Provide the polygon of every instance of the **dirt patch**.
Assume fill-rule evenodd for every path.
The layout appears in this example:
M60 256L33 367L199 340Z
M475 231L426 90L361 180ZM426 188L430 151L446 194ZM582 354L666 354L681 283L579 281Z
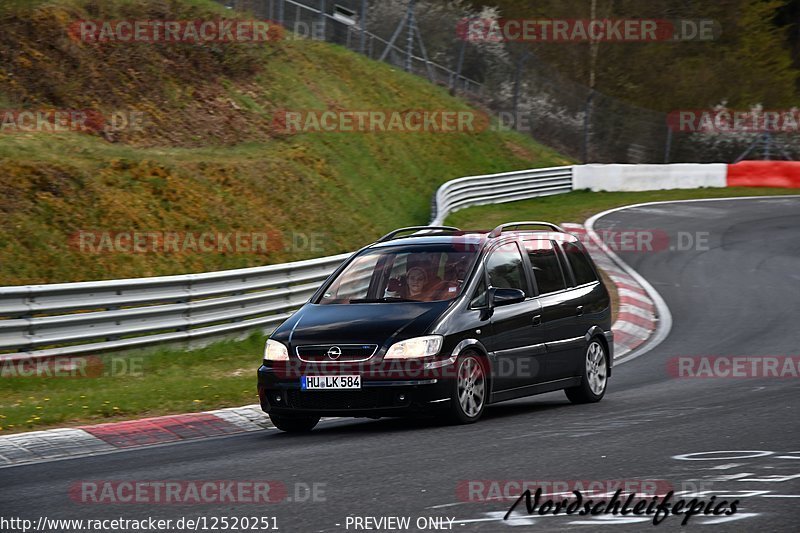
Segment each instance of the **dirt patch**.
M506 147L517 157L524 160L533 161L537 158L531 151L520 145L512 141L508 140L505 143Z

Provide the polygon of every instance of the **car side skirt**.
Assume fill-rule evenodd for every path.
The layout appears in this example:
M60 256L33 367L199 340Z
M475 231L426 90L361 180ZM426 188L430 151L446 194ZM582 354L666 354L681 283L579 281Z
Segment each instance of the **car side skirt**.
M528 396L551 392L571 387L580 385L581 381L581 376L576 376L547 382L494 392L490 396L489 402L490 404Z

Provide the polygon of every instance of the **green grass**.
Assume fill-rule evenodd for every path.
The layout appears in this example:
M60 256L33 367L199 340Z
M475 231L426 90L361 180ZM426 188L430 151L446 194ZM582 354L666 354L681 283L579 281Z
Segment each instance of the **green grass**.
M85 371L57 376L27 377L13 377L12 368L0 363L0 382L3 392L0 396L0 435L10 433L50 427L61 427L147 417L167 414L192 412L257 403L256 374L263 352L264 336L254 335L243 341L217 343L208 347L190 352L165 350L136 354L88 358Z
M453 213L447 219L446 224L468 229L491 229L505 222L532 220L550 221L556 223L582 223L592 215L612 208L646 202L691 199L800 194L799 189L756 188L733 187L731 188L718 188L633 192L600 192L578 191L566 194L503 204L473 207Z
M148 47L123 47L106 57L107 49L76 46L66 48L84 68L69 78L76 87L63 92L59 108L108 110L118 107L147 113L146 132L133 132L114 143L87 134L0 134L0 286L165 275L242 268L304 259L353 250L396 227L428 222L431 197L441 183L461 176L569 164L570 160L518 133L492 130L462 133L311 133L286 136L271 131L272 117L282 110L469 110L468 104L425 80L329 44L306 41L286 41L264 50L226 51L234 62L254 62L262 69L251 75L246 68L235 70L235 75L218 70L211 58L191 81L180 77L180 68L151 77L151 71L160 60L187 61L179 48L160 48L166 59ZM70 236L84 230L135 232L287 232L306 235L321 233L319 250L270 248L270 253L88 254L77 249ZM61 63L44 63L46 51L26 57L38 79L48 80ZM140 71L147 84L131 85L131 80L105 78L130 69ZM17 101L20 83L4 90L3 69L0 65L0 100ZM31 94L29 108L48 104L40 94ZM46 28L69 21L62 13ZM110 95L100 89L109 86L121 88ZM14 38L37 33L18 30ZM26 43L31 48L43 46L36 41Z
M0 377L3 393L0 399L0 434L63 426L138 418L157 415L191 412L256 403L256 372L263 350L264 336L254 335L245 341L217 343L193 352L168 350L121 356L113 363L106 357L105 362L134 372L83 379L71 378L18 378ZM749 188L678 190L628 193L601 193L577 192L527 201L465 209L449 217L448 222L467 228L490 228L502 222L535 218L560 222L582 222L592 214L618 206L650 201L741 196L799 194L796 190Z
M110 145L94 138L78 136L41 136L0 138L0 162L5 167L0 179L0 247L0 286L165 275L250 267L340 253L357 248L394 228L428 222L431 196L442 182L465 175L565 164L569 161L529 140L509 134L484 133L473 136L416 136L412 134L382 137L353 134L315 135L268 143L250 142L228 147L183 148L179 147L136 148L124 145ZM80 231L255 232L320 233L321 249L272 248L265 254L239 253L128 254L122 253L87 254L76 247L70 237ZM527 150L529 160L514 155L512 145Z

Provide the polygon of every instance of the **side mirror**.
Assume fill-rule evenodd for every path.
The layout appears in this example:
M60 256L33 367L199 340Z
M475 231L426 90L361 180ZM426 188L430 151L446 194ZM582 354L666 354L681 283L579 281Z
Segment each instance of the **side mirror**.
M523 302L526 298L525 292L519 289L507 288L499 288L491 287L489 290L489 304L491 308L493 308Z

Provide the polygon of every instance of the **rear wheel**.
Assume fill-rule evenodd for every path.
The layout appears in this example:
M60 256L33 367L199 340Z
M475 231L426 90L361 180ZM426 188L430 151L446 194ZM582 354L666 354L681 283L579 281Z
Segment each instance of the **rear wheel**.
M576 404L597 402L601 400L605 394L607 385L608 371L608 363L607 354L604 345L596 338L591 341L587 347L584 359L582 380L580 385L565 390L566 395L571 402Z
M275 427L285 432L294 433L307 433L314 429L320 420L320 416L291 415L270 413L270 418Z
M456 360L456 376L453 384L448 416L448 422L459 424L467 424L477 422L483 414L488 396L488 381L485 368L479 357L473 353L469 353Z

